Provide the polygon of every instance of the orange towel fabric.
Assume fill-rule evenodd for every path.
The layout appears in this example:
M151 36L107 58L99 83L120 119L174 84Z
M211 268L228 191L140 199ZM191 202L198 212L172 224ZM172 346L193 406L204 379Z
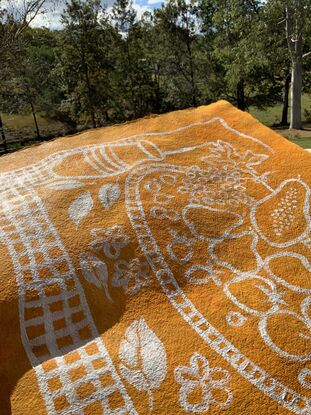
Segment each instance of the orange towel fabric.
M215 414L242 415L311 414L311 229L310 206L311 159L309 154L225 102L221 101L210 106L176 112L123 125L93 130L15 153L0 159L0 317L1 331L0 354L0 413L21 415L122 414Z

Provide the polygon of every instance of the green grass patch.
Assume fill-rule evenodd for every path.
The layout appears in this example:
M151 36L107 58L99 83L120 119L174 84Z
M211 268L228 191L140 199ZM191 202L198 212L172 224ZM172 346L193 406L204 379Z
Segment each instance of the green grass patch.
M33 117L31 114L2 114L2 117L5 131L8 141L15 140L21 140L29 138L36 138L36 132ZM52 120L48 118L42 116L38 113L37 118L40 133L43 137L52 134L64 134L67 130L65 125L58 121Z
M288 139L292 142L301 147L305 149L311 149L311 136L309 137L305 137L297 139Z
M8 142L13 141L18 141L28 143L28 140L36 139L36 132L33 118L31 114L2 114L4 128ZM294 143L304 148L311 148L311 123L308 124L305 119L304 112L305 109L311 111L311 95L303 95L302 100L302 111L305 130L291 132L291 131L286 128L274 127L277 132L281 134ZM280 121L282 109L282 104L280 103L261 111L254 107L249 107L249 112L262 123L270 127L277 125ZM50 136L55 136L64 135L68 132L68 128L62 123L58 121L50 119L37 113L37 119L41 136L45 137ZM17 143L11 145L17 148L22 146L21 144Z
M260 110L254 107L250 107L249 110L250 114L260 121L262 124L269 126L275 125L280 123L282 111L282 104L280 103L275 105L264 110ZM311 96L307 95L303 95L302 100L302 118L305 122L304 109L311 110Z

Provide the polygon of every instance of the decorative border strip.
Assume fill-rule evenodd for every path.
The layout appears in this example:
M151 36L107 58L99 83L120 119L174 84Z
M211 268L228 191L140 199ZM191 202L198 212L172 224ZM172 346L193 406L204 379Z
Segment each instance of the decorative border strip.
M0 237L6 245L12 260L18 286L20 330L24 348L36 373L41 394L45 402L48 414L58 414L65 415L82 413L85 408L96 404L100 405L103 412L113 411L109 406L114 403L113 394L118 393L122 398L122 407L117 408L123 413L133 415L137 413L129 396L97 331L82 287L75 273L74 268L56 230L51 222L40 198L34 191L23 187L21 192L16 188L11 188L8 198L0 204ZM40 272L42 268L52 274L50 278L41 278ZM81 376L72 377L77 364L82 372ZM52 258L49 253L51 248L59 250L56 258ZM37 297L29 299L29 292L35 292ZM58 267L60 261L66 269L61 271ZM103 383L103 378L110 383L107 388ZM47 291L52 288L52 295Z

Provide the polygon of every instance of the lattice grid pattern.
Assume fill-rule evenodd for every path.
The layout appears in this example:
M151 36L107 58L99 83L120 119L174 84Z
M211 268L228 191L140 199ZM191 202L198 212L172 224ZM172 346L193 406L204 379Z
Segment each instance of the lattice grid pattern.
M50 414L90 414L96 411L112 414L136 413L128 396L118 376L102 341L98 336L84 293L69 257L37 194L31 188L25 194L23 190L13 187L5 192L5 198L2 202L0 218L0 236L6 244L12 258L18 284L21 334L25 349L37 375L40 388Z

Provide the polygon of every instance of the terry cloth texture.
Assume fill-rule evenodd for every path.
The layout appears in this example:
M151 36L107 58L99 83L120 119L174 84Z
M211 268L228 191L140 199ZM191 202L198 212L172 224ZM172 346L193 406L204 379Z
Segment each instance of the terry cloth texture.
M311 159L309 154L225 102L221 101L210 106L176 112L123 125L93 130L68 138L63 138L1 158L0 163L0 301L1 340L0 345L0 411L19 415L124 414L189 414L197 413L237 415L311 414L311 231L310 206Z

